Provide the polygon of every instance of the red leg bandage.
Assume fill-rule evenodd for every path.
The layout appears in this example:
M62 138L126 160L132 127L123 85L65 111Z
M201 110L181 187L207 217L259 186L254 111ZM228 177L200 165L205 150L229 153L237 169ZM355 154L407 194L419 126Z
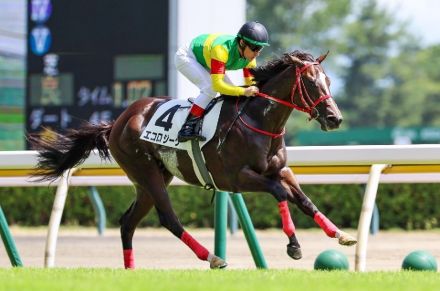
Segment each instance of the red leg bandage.
M205 110L201 107L195 104L193 104L191 108L191 109L190 113L195 116L199 117L203 116L203 114Z
M134 254L132 249L127 249L123 250L124 261L124 265L125 269L133 269L135 268L134 259Z
M291 216L289 210L287 201L283 201L279 203L278 204L279 210L282 222L282 224L283 230L288 237L291 237L295 232L295 227L291 218Z
M209 253L209 251L195 240L191 235L184 231L182 234L181 239L187 246L191 248L192 251L196 254L199 259L206 261L208 257Z
M334 238L338 230L338 228L324 215L320 212L316 212L314 216L314 220L324 231L328 236Z

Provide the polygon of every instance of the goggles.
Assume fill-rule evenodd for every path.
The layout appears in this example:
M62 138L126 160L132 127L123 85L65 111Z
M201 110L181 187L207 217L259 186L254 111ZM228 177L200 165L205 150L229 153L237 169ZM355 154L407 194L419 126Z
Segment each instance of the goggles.
M252 44L248 42L245 42L246 46L251 50L254 52L260 52L263 48L263 46Z

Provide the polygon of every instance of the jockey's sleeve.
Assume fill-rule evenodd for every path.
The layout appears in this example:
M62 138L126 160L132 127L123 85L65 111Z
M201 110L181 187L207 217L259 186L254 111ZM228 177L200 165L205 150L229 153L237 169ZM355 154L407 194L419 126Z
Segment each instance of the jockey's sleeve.
M256 59L254 59L244 68L243 69L243 75L245 83L245 85L250 86L255 84L252 73L250 71L251 68L255 68L256 66Z
M229 84L224 80L225 74L225 69L226 71L225 65L228 59L228 52L226 48L220 45L219 45L212 48L211 53L211 73L210 71L211 76L212 86L215 91L225 95L236 96L244 95L245 88L240 87Z

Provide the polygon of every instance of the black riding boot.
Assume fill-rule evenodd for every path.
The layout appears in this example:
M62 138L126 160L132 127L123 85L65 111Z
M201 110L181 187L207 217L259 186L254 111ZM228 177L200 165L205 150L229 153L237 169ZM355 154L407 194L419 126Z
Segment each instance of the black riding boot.
M196 116L190 113L187 118L184 124L178 134L178 140L179 142L183 142L194 139L199 139L197 140L203 141L207 139L199 134L200 125L199 127L199 122L202 117L200 116Z

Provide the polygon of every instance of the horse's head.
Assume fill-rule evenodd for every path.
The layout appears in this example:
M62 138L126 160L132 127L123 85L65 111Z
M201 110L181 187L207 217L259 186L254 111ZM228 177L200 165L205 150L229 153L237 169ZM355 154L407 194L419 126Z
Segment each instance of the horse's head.
M329 87L331 82L321 65L328 53L325 54L315 59L309 54L297 51L286 54L281 58L254 70L256 79L264 90L262 90L269 93L274 92L278 97L271 100L282 99L280 103L298 110L308 113L311 120L316 119L320 124L322 130L326 131L338 128L343 119L337 105L331 95ZM261 96L271 99L270 96L263 93Z
M291 94L291 101L310 115L310 119L315 119L321 124L321 129L326 131L338 128L343 119L338 107L331 95L329 87L330 87L330 80L321 65L327 56L328 52L325 54L320 56L314 60L304 60L304 56L301 60L300 56L290 55L292 61L296 68L296 75Z

